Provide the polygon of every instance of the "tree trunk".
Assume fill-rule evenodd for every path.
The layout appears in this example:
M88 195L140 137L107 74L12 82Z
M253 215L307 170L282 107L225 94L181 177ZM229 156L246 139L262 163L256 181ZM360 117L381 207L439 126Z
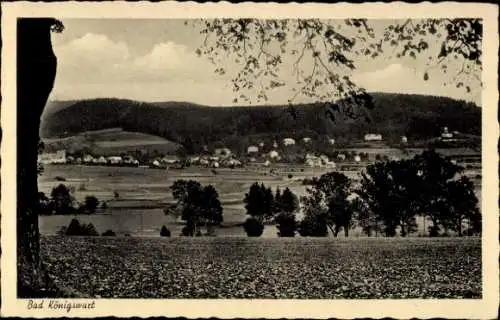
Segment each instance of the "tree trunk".
M328 225L328 227L331 231L335 238L337 235L337 234L331 225Z
M406 231L405 224L403 223L401 223L401 236L404 237L406 236Z
M52 49L50 34L50 29L56 20L45 18L24 18L18 20L17 27L17 182L17 237L18 297L38 296L46 294L47 284L48 279L44 276L40 254L40 245L38 223L38 214L39 208L37 178L37 166L40 118L54 83L57 61Z
M345 237L348 237L349 235L349 226L344 226L343 229L344 227L344 231Z

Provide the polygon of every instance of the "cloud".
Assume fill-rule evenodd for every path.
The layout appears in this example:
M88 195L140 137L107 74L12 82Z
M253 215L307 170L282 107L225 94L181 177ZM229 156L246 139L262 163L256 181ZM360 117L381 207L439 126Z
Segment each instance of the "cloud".
M132 62L130 71L134 76L143 77L149 79L162 79L177 80L182 79L191 80L201 80L213 77L213 71L214 67L207 61L195 55L195 53L186 46L169 41L157 44L145 55L138 57Z
M202 57L196 55L193 48L171 41L159 41L139 54L134 52L134 44L116 40L104 34L88 33L70 41L54 43L54 50L58 58L58 70L53 96L65 99L100 97L111 96L144 100L182 100L215 105L230 104L235 95L232 91L230 77L242 67L229 59L221 61L227 72L225 76L215 75L213 71L215 67ZM423 67L410 68L403 60L394 61L374 71L364 72L357 71L352 76L353 82L371 91L409 93L439 95L474 101L479 104L481 92L479 88L473 88L473 94L467 94L463 88L457 89L453 85L443 86L443 82L450 81L451 77L446 77L436 68L428 81L424 81ZM280 71L281 78L291 80L290 86L294 86L293 63L296 58L284 57L285 62ZM269 103L285 103L294 93L285 89L268 92L270 99ZM300 66L304 70L312 69L312 62L305 59ZM370 61L370 69L381 61Z
M132 55L127 44L123 42L116 41L105 35L88 33L67 43L55 46L54 50L58 58L58 73L56 81L62 84L91 84L98 83L104 86L116 83L133 82L138 83L156 81L164 82L177 81L181 79L199 81L205 81L213 76L213 66L207 61L198 57L186 46L169 41L155 44L146 54L137 56Z
M110 62L115 63L119 63L129 59L130 55L127 45L123 42L117 42L113 41L104 35L88 33L83 36L63 45L57 46L54 49L60 63L64 65L80 65L84 64L86 66L90 64L93 66L96 65L102 66Z

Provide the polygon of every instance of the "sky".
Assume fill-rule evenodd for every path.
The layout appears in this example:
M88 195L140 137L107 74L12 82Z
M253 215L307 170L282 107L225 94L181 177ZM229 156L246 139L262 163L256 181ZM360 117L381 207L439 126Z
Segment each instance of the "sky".
M191 24L185 25L184 20L164 19L62 19L66 29L61 33L52 35L54 51L58 59L58 69L51 100L68 100L101 97L113 97L147 101L185 101L214 106L234 105L235 94L232 89L231 77L241 66L229 57L220 63L228 72L222 76L214 73L215 66L204 57L196 56L195 51L203 43L204 35L200 34L200 24ZM428 81L423 80L426 69L427 56L413 58L396 58L388 52L376 58L363 57L355 60L356 69L348 74L355 83L371 92L394 92L439 95L467 100L480 104L480 88L471 85L472 92L468 93L462 88L456 88L452 85L443 86L443 82L450 82L452 71L445 75L436 68L437 72L432 72ZM288 51L283 56L284 64L280 69L280 77L288 86L269 91L267 104L284 104L293 96L292 88L298 86L292 71L293 58ZM379 35L393 20L371 20L370 24ZM301 65L304 70L312 68L311 62L305 59ZM299 96L294 102L312 102L310 98ZM436 41L436 45L431 45L431 54L440 48ZM450 71L459 68L458 62L448 67ZM338 70L338 74L344 74L346 70Z

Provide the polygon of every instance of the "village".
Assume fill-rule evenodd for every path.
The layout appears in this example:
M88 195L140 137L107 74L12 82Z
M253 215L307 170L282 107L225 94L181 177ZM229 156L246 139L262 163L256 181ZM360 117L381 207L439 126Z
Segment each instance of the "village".
M59 150L53 153L43 153L39 155L39 164L60 164L96 166L146 167L160 169L181 169L188 166L195 166L209 168L234 168L246 166L268 167L279 163L283 164L290 163L316 168L336 169L338 163L346 162L355 166L360 163L378 160L400 160L397 155L388 155L380 150L388 148L381 134L375 133L366 133L363 141L369 145L373 152L361 152L367 148L336 149L334 138L327 139L332 151L327 154L313 151L306 147L314 142L308 136L301 139L285 138L279 143L274 141L271 148L265 148L265 142L247 146L245 154L237 154L227 147L214 148L211 150L205 145L203 153L198 155L182 156L175 154L170 154L138 159L131 154L111 155L106 156L100 155L85 154L77 156L64 150ZM446 143L452 143L461 140L459 131L450 132L447 127L443 127L441 135L435 140ZM400 148L404 150L408 143L407 136L400 136ZM291 161L285 154L294 147L296 154Z
M245 165L255 165L267 167L275 163L285 163L290 161L281 154L300 143L302 147L312 143L311 138L305 137L298 141L293 138L285 138L279 143L274 140L271 150L266 152L264 142L254 145L249 145L246 149L246 154L237 154L227 147L215 148L211 151L205 145L203 154L182 157L175 154L164 155L140 160L131 155L101 155L85 154L78 156L72 154L65 150L58 150L52 153L43 153L39 155L38 162L42 164L62 164L108 166L121 166L159 168L182 168L189 165L211 168L225 167L230 168L241 167ZM333 153L334 157L316 152L305 152L299 155L300 162L306 166L332 168L336 167L335 161L345 161L360 162L368 156L363 153L348 152L344 153L338 151ZM381 134L366 134L364 140L368 142L383 141ZM335 139L329 139L329 144L335 149ZM402 137L402 142L406 144L406 137Z

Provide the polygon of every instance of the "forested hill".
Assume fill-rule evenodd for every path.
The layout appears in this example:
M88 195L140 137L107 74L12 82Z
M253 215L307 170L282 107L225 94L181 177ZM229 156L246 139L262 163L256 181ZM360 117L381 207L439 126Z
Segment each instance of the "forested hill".
M228 143L232 140L241 144L245 142L252 143L257 140L272 140L287 137L301 138L306 137L314 138L328 136L339 141L353 141L361 139L366 132L381 133L385 139L396 141L402 134L415 139L429 139L439 134L440 128L446 125L450 130L475 135L481 135L481 109L471 103L444 97L381 93L373 93L375 108L369 111L370 122L363 117L355 120L338 117L333 122L328 116L327 107L323 104L296 105L291 109L287 106L217 107L212 107L180 102L148 103L119 99L96 99L76 101L71 104L58 102L59 109L55 111L48 110L43 118L41 133L42 137L58 137L93 130L121 127L126 130L154 134L179 143L197 146L222 141Z

